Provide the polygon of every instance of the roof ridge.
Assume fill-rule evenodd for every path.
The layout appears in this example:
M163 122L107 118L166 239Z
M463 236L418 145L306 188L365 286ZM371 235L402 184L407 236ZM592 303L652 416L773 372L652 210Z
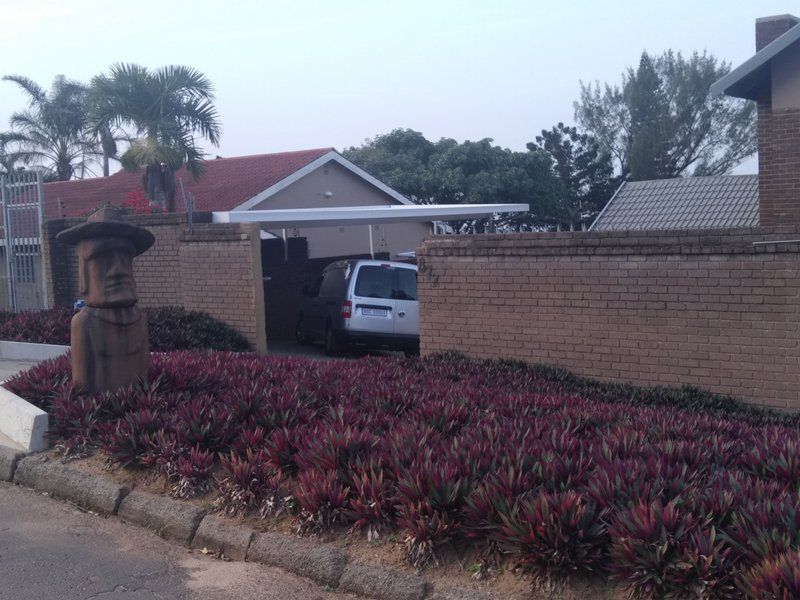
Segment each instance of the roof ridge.
M740 178L757 179L759 174L723 174L719 175L711 175L695 176L677 177L632 181L626 183L635 184L658 183L665 182L672 182L676 183L685 182L694 182L701 181Z
M202 162L213 162L221 160L234 160L281 155L307 153L316 152L336 152L335 147L321 147L319 148L315 148L300 150L277 152L263 153L239 156L223 157L206 159Z
M323 147L304 150L255 154L250 155L204 159L202 162L207 163L216 163L220 161L235 161L239 159L248 159L272 157L282 155L295 155L303 153L321 153L336 152L335 148L331 147ZM82 179L72 179L65 181L58 181L46 182L45 186L56 184L71 184L108 181L112 178L128 175L134 175L139 173L140 169L133 171L127 171L121 169L116 172L108 176L101 176L89 177Z

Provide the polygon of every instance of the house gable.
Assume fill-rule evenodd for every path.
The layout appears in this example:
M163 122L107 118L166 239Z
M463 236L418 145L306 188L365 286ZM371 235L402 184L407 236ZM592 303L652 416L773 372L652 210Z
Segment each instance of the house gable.
M256 210L358 206L396 205L400 204L396 198L373 185L335 160L329 160L287 183L272 191L257 203L250 206L249 210Z
M327 166L328 172L347 173L351 176L350 181L359 180L365 190L369 188L380 193L376 196L378 204L413 204L410 200L395 190L391 188L336 152L332 151L315 160L241 204L234 209L238 211L256 209L279 208L275 203L265 203L265 201L279 194L286 189L292 187L296 190L295 184L313 174L317 174L321 169L324 174ZM310 204L301 203L288 206L279 206L283 208L313 208L331 206L362 205L361 201L349 204L334 203L331 196L329 203L316 204L313 199L309 199Z

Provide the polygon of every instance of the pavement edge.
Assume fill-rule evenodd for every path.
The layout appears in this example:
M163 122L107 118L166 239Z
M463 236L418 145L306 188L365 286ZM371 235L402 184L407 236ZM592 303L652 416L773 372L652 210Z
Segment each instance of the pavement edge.
M158 495L135 491L104 478L83 472L40 454L30 454L0 446L0 481L7 481L66 500L90 511L109 516L115 515L124 521L150 529L165 538L233 560L245 560L275 567L314 581L328 589L334 589L380 600L490 600L495 597L488 593L466 588L447 588L435 586L423 577L389 567L361 563L332 545L272 532L255 532L252 528L228 522L225 518L185 502Z

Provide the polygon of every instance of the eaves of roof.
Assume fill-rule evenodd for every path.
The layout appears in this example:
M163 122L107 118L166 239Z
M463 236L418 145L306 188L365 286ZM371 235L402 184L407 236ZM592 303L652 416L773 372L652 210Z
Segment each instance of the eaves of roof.
M718 96L725 95L752 100L760 100L767 92L770 79L770 61L782 52L800 40L800 25L796 25L763 48L749 59L731 71L712 85L710 89L711 96Z

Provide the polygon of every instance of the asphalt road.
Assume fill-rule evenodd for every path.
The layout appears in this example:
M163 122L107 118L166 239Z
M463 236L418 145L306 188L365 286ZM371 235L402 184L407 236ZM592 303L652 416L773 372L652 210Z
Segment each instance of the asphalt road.
M105 518L83 512L70 505L7 483L0 483L0 600L199 600L301 600L328 600L356 598L350 595L327 592L311 582L276 569L250 563L221 561L163 540L147 530L128 525L115 518Z

